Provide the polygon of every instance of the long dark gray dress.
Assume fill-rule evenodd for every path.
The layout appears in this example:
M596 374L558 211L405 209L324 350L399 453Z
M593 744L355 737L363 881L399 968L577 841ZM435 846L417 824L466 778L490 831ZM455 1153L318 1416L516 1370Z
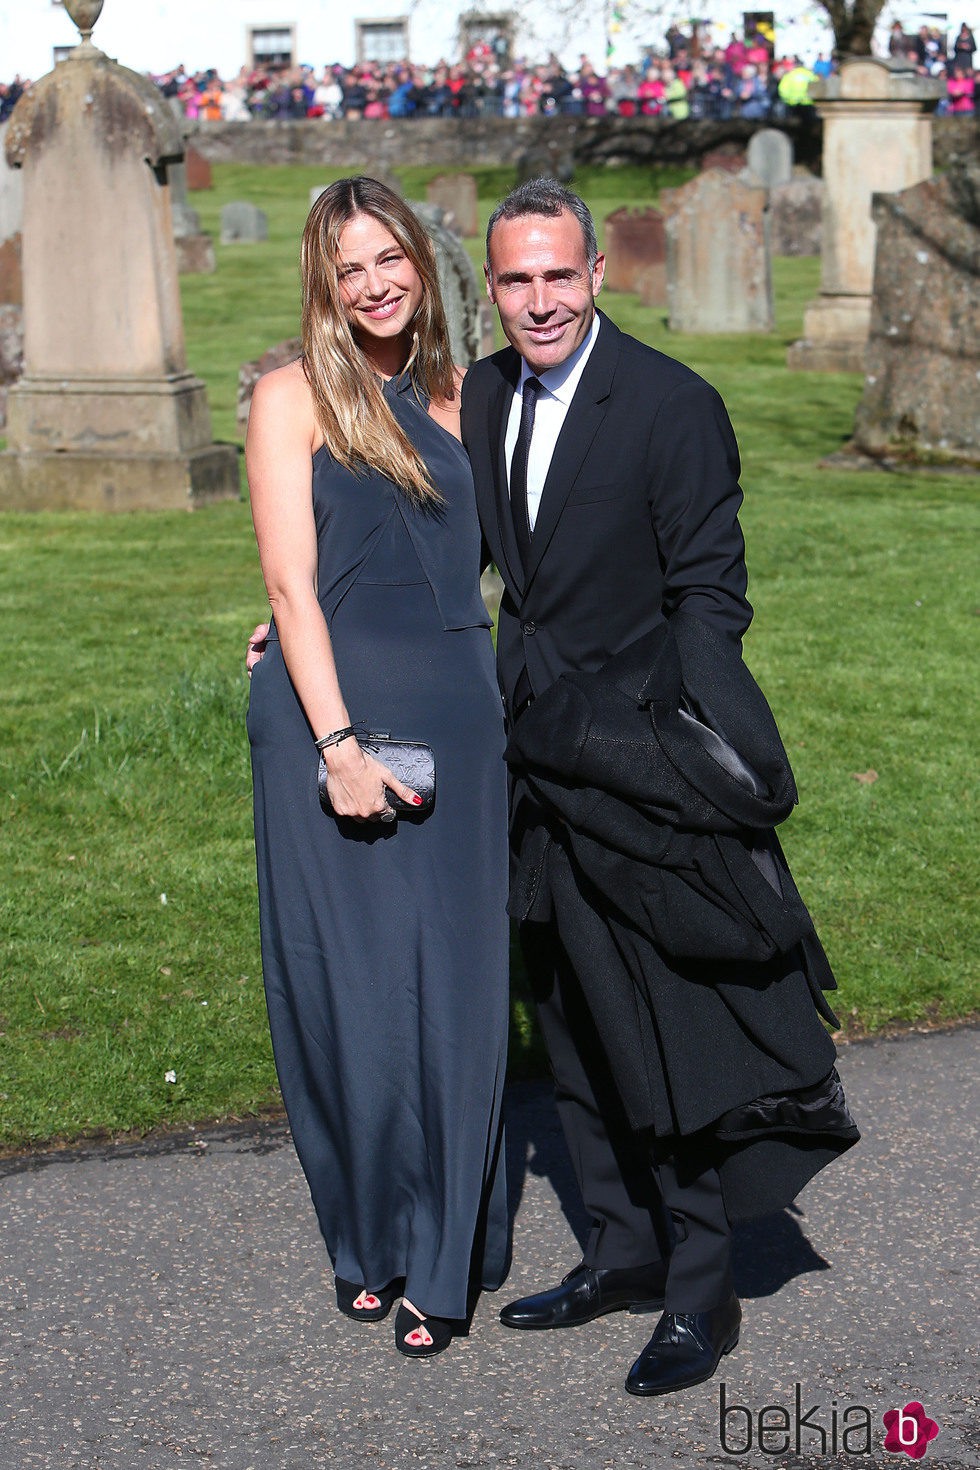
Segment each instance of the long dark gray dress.
M331 636L342 690L352 720L433 746L437 773L437 802L431 815L383 825L339 821L319 808L313 734L288 676L274 628L265 657L252 674L249 710L263 968L275 1059L290 1126L336 1275L375 1291L404 1276L406 1295L421 1309L442 1317L465 1317L469 1279L495 1288L505 1272L507 1231L500 1116L507 1026L506 807L502 714L486 611L479 594L480 537L468 460L457 441L434 422L405 376L385 388L387 400L426 462L445 503L435 511L415 509L400 490L377 474L356 477L321 449L314 458L313 495L318 544L318 596Z

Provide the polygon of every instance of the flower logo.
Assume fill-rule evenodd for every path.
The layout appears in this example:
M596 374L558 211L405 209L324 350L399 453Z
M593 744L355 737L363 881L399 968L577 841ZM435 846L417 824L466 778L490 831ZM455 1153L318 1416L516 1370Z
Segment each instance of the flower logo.
M884 1412L883 1419L887 1432L883 1447L888 1452L895 1453L904 1452L914 1459L922 1459L929 1443L939 1435L939 1425L927 1416L921 1402L911 1401L902 1409L894 1409Z

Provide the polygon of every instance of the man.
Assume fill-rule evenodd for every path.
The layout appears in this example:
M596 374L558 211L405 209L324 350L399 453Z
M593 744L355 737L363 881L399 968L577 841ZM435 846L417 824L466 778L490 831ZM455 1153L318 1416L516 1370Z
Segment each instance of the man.
M462 432L473 470L487 552L505 582L498 623L498 672L510 726L564 674L591 674L678 613L692 614L736 652L749 621L735 436L718 393L688 368L620 332L594 305L605 272L591 216L583 201L551 180L537 179L514 190L492 214L487 232L486 281L511 347L471 366L463 385ZM701 1034L689 1037L691 1079L665 1076L656 1024L637 1002L635 1029L644 1033L643 1065L665 1100L709 1090L710 1071L752 1047L740 1032L721 1043L717 977L666 964L647 941L604 924L603 903L575 865L560 822L544 814L518 771L512 786L511 835L516 870L533 873L531 900L511 896L574 1168L592 1225L582 1261L558 1286L505 1306L500 1320L512 1329L572 1328L613 1310L665 1311L625 1383L635 1395L662 1394L705 1381L737 1342L741 1313L731 1279L731 1235L716 1141L702 1133L654 1137L627 1114L621 1059L632 1068L630 1000L612 1020L611 977L625 944L643 944L666 988L681 986L703 1011ZM769 1004L771 1034L781 1035L784 1006L791 1018L793 1061L774 1075L777 1086L764 1085L735 1100L817 1084L832 1068L833 1048L799 967L789 964L778 1000ZM848 1144L833 1141L818 1158L808 1139L797 1154L760 1153L757 1168L783 1174L778 1203L788 1203L809 1176Z
M498 674L510 727L565 674L595 674L671 619L691 617L736 653L749 620L735 437L719 395L691 370L622 333L594 306L605 272L591 216L582 200L552 180L538 179L515 189L494 212L487 231L486 285L511 346L471 367L462 386L462 434L471 461L487 554L505 582L498 618ZM794 1090L804 1091L831 1071L833 1052L800 966L779 973L779 997L747 1041L737 1009L739 989L758 1004L758 973L733 989L718 966L711 973L664 961L646 936L609 927L603 901L576 868L562 823L542 809L520 770L513 780L510 828L516 883L511 902L556 1084L557 1105L591 1226L582 1261L557 1286L505 1306L500 1321L514 1329L574 1328L613 1310L663 1311L652 1337L628 1373L627 1390L640 1396L667 1393L705 1381L738 1341L741 1312L732 1284L730 1222L718 1142L705 1127L673 1127L671 1118L701 1113L707 1124L731 1107ZM787 1170L779 1141L764 1144L760 1167L779 1181L762 1210L789 1202L808 1177L847 1143L815 1149L811 1139ZM627 944L642 950L674 1007L658 1015L611 981ZM648 1117L635 1106L630 1072L660 1099ZM665 1018L683 1035L679 1054L656 1028ZM783 1029L792 1034L784 1066L779 1057ZM706 1096L725 1099L703 1111ZM733 1153L752 1156L744 1141Z

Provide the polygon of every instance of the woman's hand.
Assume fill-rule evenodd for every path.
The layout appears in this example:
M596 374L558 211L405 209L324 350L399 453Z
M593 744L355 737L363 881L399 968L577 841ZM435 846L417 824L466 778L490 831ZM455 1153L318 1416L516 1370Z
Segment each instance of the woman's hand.
M270 624L267 622L258 624L248 638L247 643L245 666L247 674L251 678L252 671L264 655Z
M411 806L420 806L423 799L395 776L388 767L365 752L354 737L349 738L330 748L321 755L327 767L327 791L332 809L337 816L350 818L358 822L373 821L391 822L395 812L386 798L385 787Z

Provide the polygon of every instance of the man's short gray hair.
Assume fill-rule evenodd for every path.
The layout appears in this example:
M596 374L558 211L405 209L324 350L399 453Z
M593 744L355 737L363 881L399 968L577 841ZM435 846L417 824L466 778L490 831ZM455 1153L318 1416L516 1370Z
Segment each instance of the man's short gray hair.
M490 245L492 233L498 222L532 216L557 217L566 211L575 216L581 226L589 272L594 269L599 252L594 221L589 209L581 198L552 178L538 177L517 186L496 206L489 219L486 237L486 260L489 273Z

